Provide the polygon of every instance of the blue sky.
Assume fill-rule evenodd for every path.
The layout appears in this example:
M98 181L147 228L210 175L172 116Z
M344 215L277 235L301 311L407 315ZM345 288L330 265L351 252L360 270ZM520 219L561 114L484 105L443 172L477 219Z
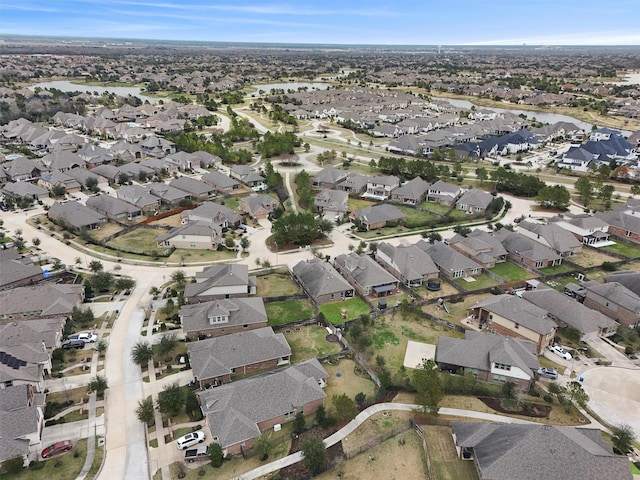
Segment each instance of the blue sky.
M0 0L0 34L9 34L238 42L418 45L521 45L640 45L640 0L439 0L343 0L299 1L223 0L219 1L175 0Z

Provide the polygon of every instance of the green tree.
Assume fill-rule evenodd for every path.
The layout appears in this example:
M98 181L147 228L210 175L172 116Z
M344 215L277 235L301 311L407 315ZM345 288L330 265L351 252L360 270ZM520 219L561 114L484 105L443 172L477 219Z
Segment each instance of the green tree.
M261 434L254 442L254 446L259 457L261 461L266 460L273 449L273 445L274 446L270 431L265 431L261 433Z
M171 276L171 280L179 286L183 286L186 282L186 275L184 271L180 270L177 270L173 272Z
M153 358L153 348L148 342L144 341L139 341L133 346L131 353L131 358L134 363L141 366L147 365L149 361Z
M191 421L198 421L202 419L202 414L199 401L195 392L191 389L186 389L185 408L185 412L189 417Z
M175 333L167 333L162 335L157 345L157 353L160 358L170 357L171 353L174 351L178 344L178 339Z
M576 381L572 381L567 385L565 390L567 396L571 402L575 403L581 407L585 407L589 399L588 394L584 390L581 383Z
M162 413L174 417L184 410L186 399L186 388L181 386L176 382L165 386L161 392L159 392L157 400L157 408Z
M554 208L564 210L566 210L570 204L570 194L567 188L561 185L555 185L553 186L545 186L539 191L537 199L541 206L548 208Z
M640 185L635 184L631 186L630 189L631 196L639 195L640 193Z
M15 476L19 474L23 471L24 467L24 462L22 456L19 455L8 459L4 461L2 465L4 472L10 476Z
M151 396L139 401L136 410L136 415L139 421L146 424L148 426L152 426L155 422L155 411L154 404Z
M305 431L306 427L306 421L305 417L303 413L299 411L296 415L292 424L293 432L297 434L300 434Z
M574 187L582 203L586 208L590 204L594 197L594 193L593 192L594 188L592 183L588 177L582 177L575 182Z
M272 225L272 231L274 239L278 245L284 245L288 243L292 243L296 245L309 245L314 240L319 237L321 233L318 228L318 222L312 213L305 213L299 212L297 213L288 213L275 220Z
M633 450L633 445L636 439L636 435L630 425L626 424L622 424L612 428L612 441L615 448L622 454L627 454Z
M323 471L327 465L327 453L322 439L316 436L311 436L304 439L301 446L301 450L303 458L303 463L314 475Z
M91 277L91 284L94 291L101 292L105 292L109 290L113 282L113 275L109 272L104 271L100 271Z
M96 343L94 349L98 352L99 356L103 356L106 352L108 347L108 343L107 341L103 339L99 339Z
M422 361L422 365L414 370L411 382L417 393L416 402L424 413L434 416L438 415L439 405L444 395L444 392L440 375L437 365L432 359Z
M358 412L355 404L354 400L350 398L344 393L340 395L333 395L332 400L335 411L334 415L339 421L346 420L350 420L356 416Z
M613 185L604 184L599 190L598 193L598 197L604 202L610 202L613 194L615 190Z
M90 191L94 193L98 191L99 191L98 183L98 179L94 177L88 177L85 183L86 187L89 191Z
M34 237L32 241L32 242L35 247L39 247L40 243L41 245L41 241L38 237Z
M97 375L91 379L88 384L88 393L96 392L98 398L102 398L104 395L104 393L108 387L108 384L106 378L100 375Z
M482 185L489 177L488 172L486 168L484 167L478 167L475 172L477 178L480 182Z
M361 408L366 403L367 399L366 394L362 392L359 392L355 397L355 401L358 407Z
M90 271L94 273L94 274L100 272L104 270L104 266L101 261L96 260L94 260L89 263L89 267Z
M216 468L220 468L222 465L224 459L224 455L223 450L219 443L214 442L209 445L209 458L213 467Z
M126 277L120 277L122 278L117 278L115 282L115 288L122 291L129 291L133 289L135 287L136 283L132 278Z

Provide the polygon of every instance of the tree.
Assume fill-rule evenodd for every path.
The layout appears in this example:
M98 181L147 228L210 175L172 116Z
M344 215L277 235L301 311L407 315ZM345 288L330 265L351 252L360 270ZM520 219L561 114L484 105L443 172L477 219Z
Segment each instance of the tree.
M365 393L361 392L359 392L355 397L355 401L358 407L361 408L366 402L367 398Z
M19 455L8 459L3 462L2 465L4 472L11 476L19 475L18 474L23 471L24 467L24 462L22 456Z
M119 290L125 291L129 291L133 289L135 287L136 283L134 279L127 277L123 277L125 278L120 278L116 279L115 284L115 288Z
M631 186L630 189L631 196L639 195L640 193L640 185L635 184Z
M162 335L157 345L157 350L159 357L163 358L170 356L173 351L174 351L178 344L178 339L175 333L167 333Z
M191 389L186 389L185 408L185 412L189 417L191 421L198 421L202 419L202 413L198 399L196 393Z
M95 392L99 398L102 398L106 389L108 388L108 384L106 378L100 375L96 375L96 376L92 378L89 382L88 387L88 393Z
M622 454L626 454L632 451L636 436L631 426L627 424L621 424L612 428L612 441L616 449Z
M85 183L88 190L95 193L99 190L98 183L98 179L94 177L88 177Z
M186 399L186 388L181 386L176 382L165 386L161 392L159 392L157 400L157 408L162 413L174 417L184 410Z
M150 396L142 400L138 401L138 405L136 409L136 415L139 421L146 424L148 426L152 426L155 422L155 410L153 400Z
M101 261L96 260L94 260L89 263L89 268L91 272L95 274L104 270L104 266Z
M576 181L574 185L574 188L578 194L580 199L586 208L593 199L593 183L586 177L582 177Z
M105 354L108 347L108 343L105 339L101 339L96 342L94 349L98 352L99 356L103 356Z
M439 405L444 395L444 392L438 368L436 364L432 359L423 361L421 366L414 370L411 382L417 393L416 403L419 405L424 413L434 416L438 415Z
M101 271L91 276L91 284L93 289L98 292L103 292L108 291L111 286L113 282L113 276L110 272Z
M265 431L261 433L261 434L254 442L254 446L259 457L262 462L267 459L273 448L273 441L271 437L271 433L269 431Z
M297 213L288 213L275 220L272 225L272 231L275 242L279 245L284 245L290 243L297 245L308 245L321 235L318 222L312 213L307 213L299 212Z
M349 420L353 418L358 414L357 409L354 400L350 398L344 393L340 395L332 395L332 401L334 406L335 412L335 417L339 420Z
M160 289L156 286L154 286L150 288L149 292L152 296L155 300L160 293Z
M576 381L572 381L567 385L565 390L566 394L570 401L584 408L589 399L588 394L584 390L581 383Z
M147 364L153 357L153 348L148 342L144 341L138 341L134 346L131 352L131 358L134 363L138 365L143 366Z
M482 185L488 178L489 177L487 169L484 167L478 167L475 172L478 180L479 180Z
M306 421L305 417L303 413L299 411L296 415L293 422L292 426L293 430L294 433L299 434L303 432L306 428Z
M222 465L224 459L224 455L222 447L219 443L214 442L209 445L209 458L213 467L216 468L220 468Z
M66 195L66 189L64 185L54 185L51 190L51 193L54 198L63 197Z
M34 237L32 241L32 242L35 247L39 247L40 243L41 245L41 241L38 237Z
M327 453L322 439L316 436L309 436L302 442L301 449L303 459L303 463L314 475L319 473L326 468L327 460Z
M545 186L539 191L537 199L541 206L548 208L554 208L562 210L566 210L570 203L570 194L567 188L561 185L555 185L553 186Z
M598 192L598 197L604 202L610 202L613 194L615 190L613 185L610 185L606 184L601 187Z
M184 271L180 270L177 270L172 273L171 278L172 281L180 286L184 285L186 282L186 275Z
M442 241L442 237L440 233L436 232L423 232L423 237L427 239L427 241L431 244Z

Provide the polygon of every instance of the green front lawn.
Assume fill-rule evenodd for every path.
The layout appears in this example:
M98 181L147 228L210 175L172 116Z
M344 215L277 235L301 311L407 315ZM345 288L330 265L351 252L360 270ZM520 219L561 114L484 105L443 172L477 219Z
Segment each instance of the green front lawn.
M354 297L354 298L342 301L327 303L320 306L320 310L328 321L334 324L339 324L344 323L345 319L342 316L342 309L346 310L347 314L346 320L352 320L370 312L370 306L364 301L358 297Z
M600 248L606 251L615 253L630 258L636 258L640 257L640 247L638 247L624 243L618 243Z
M497 263L495 267L490 269L491 272L499 276L504 279L508 282L512 282L517 281L533 278L535 275L530 272L526 270L521 268L514 264L509 262L503 262L501 263Z
M23 480L35 480L45 478L49 480L72 480L76 478L80 472L84 464L87 450L87 439L81 439L75 443L72 449L66 453L44 461L37 462L32 466L23 470L14 476L6 473L0 474L0 479ZM43 467L38 470L37 467ZM77 451L78 456L75 456Z
M287 300L285 301L265 303L265 307L267 314L269 326L274 326L287 324L311 318L314 317L313 308L308 300Z
M500 284L485 274L481 274L473 277L475 281L469 282L463 278L459 278L455 280L455 283L461 286L467 290L479 290L485 288L492 287Z

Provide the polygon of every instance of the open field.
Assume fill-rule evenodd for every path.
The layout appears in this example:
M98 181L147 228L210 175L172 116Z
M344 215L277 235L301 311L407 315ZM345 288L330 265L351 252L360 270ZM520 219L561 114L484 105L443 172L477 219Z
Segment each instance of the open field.
M490 269L491 272L503 278L508 282L518 281L523 280L529 279L535 277L534 274L512 263L508 262L500 262L502 263L497 263L495 267Z
M293 295L301 293L300 287L292 280L290 275L286 274L274 273L257 277L256 286L256 294L261 297L275 297Z
M328 321L336 325L343 323L345 320L342 316L342 310L346 310L346 320L352 320L370 312L370 308L368 304L358 297L355 297L347 300L327 303L320 305L320 310Z
M338 395L345 394L353 400L358 393L363 392L370 400L375 394L374 390L375 384L364 374L359 375L355 373L356 364L354 360L343 358L337 365L327 364L322 364L329 375L325 392L327 396L325 400L325 407L329 412L333 407L332 395Z
M314 316L312 305L306 300L285 300L287 301L265 303L265 307L269 326L277 326L311 318Z
M450 428L447 426L441 426L423 425L422 427L428 447L428 451L435 478L442 480L477 480L478 476L473 462L461 460L457 455Z
M341 350L341 346L337 343L327 342L326 337L328 334L327 330L323 327L312 325L311 326L297 327L300 329L291 329L281 330L290 346L292 351L291 363L295 363L312 358L317 357L325 356L330 354L337 353Z

